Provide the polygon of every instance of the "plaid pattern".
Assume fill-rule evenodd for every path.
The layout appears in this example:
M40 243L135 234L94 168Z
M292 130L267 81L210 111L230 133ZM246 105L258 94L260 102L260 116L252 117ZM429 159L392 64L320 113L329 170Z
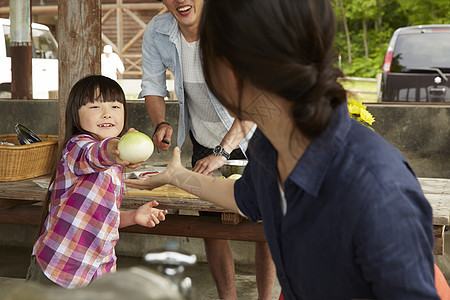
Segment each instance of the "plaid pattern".
M114 161L109 158L106 152L107 139L99 142L87 135L80 135L71 139L66 145L57 173L55 181L50 188L51 194L49 212L43 230L33 248L33 253L46 276L59 285L68 288L74 288L88 285L91 280L104 274L116 270L116 257L114 249L119 237L118 230L120 219L120 206L123 192L122 179L122 168L114 165Z

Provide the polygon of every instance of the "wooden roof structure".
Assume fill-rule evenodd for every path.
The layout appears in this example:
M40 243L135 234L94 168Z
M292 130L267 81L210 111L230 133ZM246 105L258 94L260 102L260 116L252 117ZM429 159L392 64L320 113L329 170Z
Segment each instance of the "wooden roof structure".
M155 15L165 11L164 6L160 1L154 0L101 0L101 39L103 45L108 44L112 46L114 51L120 56L125 65L124 78L140 78L142 74L142 69L141 65L142 59L142 38L146 26ZM58 13L58 0L32 0L32 16L33 22L42 23L50 27L58 41L59 40ZM9 0L0 0L0 17L5 18L9 18ZM84 1L80 1L80 5L84 5Z
M65 121L64 115L68 95L71 88L78 80L84 76L94 74L101 74L101 55L104 41L111 43L117 52L122 54L127 51L133 49L133 45L142 37L146 24L134 11L139 10L153 10L155 14L164 7L158 0L151 1L123 0L91 0L87 1L71 0L32 0L31 14L38 12L43 13L52 13L57 12L58 21L57 28L57 37L59 45L59 82L58 111L59 118L58 125L60 143L64 139ZM132 19L140 26L140 30L133 32L134 36L125 42L123 31L124 15ZM102 32L102 24L110 19L115 14L117 30L115 39ZM9 13L9 5L4 3L9 0L0 0L0 15ZM132 56L126 58L131 66L130 68L136 68L140 63L139 58Z

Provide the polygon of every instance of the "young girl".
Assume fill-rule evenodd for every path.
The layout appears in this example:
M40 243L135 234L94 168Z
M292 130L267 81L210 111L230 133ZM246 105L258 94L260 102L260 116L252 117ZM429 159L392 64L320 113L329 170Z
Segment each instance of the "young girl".
M165 219L166 212L152 207L159 204L155 201L145 204L133 211L119 211L124 189L122 181L122 166L130 166L128 162L122 161L117 150L118 138L126 132L127 113L124 93L117 82L106 77L93 75L83 78L75 84L69 95L66 111L66 127L65 142L58 161L59 164L52 177L44 206L38 238L33 247L31 263L26 279L43 283L56 284L66 288L84 287L92 280L116 269L116 257L114 248L119 238L118 228L135 224L152 227Z

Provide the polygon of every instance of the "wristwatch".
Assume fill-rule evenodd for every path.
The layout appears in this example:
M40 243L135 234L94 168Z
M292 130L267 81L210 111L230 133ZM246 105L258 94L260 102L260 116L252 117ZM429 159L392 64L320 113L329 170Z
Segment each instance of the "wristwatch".
M217 145L213 150L213 154L216 156L220 155L224 156L227 160L230 158L230 154L224 150L224 149L221 145Z

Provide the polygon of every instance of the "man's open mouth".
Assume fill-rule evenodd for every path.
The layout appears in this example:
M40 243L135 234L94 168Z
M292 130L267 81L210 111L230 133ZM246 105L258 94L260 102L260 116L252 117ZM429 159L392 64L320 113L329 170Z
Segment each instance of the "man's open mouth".
M193 7L189 5L188 5L186 6L185 6L178 8L177 9L178 12L184 13L188 11Z

